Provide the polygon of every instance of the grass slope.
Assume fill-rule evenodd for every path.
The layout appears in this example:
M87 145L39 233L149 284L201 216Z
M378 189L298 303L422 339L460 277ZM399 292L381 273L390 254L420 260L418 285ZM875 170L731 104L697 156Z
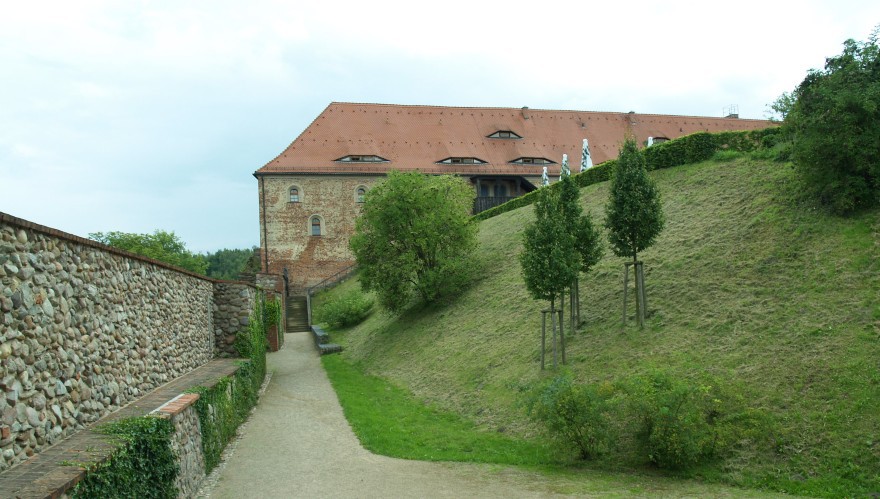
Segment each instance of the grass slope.
M654 247L640 255L646 264L649 307L653 313L645 329L620 328L622 259L608 253L581 285L584 326L568 343L570 366L575 376L584 381L615 380L659 366L687 378L706 372L746 388L754 403L775 416L778 426L775 449L750 449L700 472L703 476L741 485L829 496L880 492L880 213L876 210L851 219L833 218L800 204L792 169L783 165L741 158L730 161L702 163L653 172L663 197L667 225ZM530 437L535 431L518 406L518 387L540 379L539 356L540 310L547 305L529 298L522 283L517 259L524 226L533 219L531 206L481 222L478 281L448 305L413 311L399 319L377 312L359 326L334 334L334 340L346 345L345 359L410 391L422 401L465 416L487 431ZM608 186L607 182L582 189L584 207L601 226ZM357 284L352 281L324 296L324 300Z

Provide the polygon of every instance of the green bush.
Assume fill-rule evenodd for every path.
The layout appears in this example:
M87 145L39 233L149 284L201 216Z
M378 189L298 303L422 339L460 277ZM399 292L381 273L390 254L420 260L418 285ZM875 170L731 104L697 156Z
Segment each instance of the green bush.
M563 446L577 449L580 459L591 459L607 452L614 442L614 427L613 422L618 405L615 388L611 384L593 385L584 385L574 384L569 375L562 375L554 378L533 392L527 401L528 414L533 420L542 425L550 437L558 441Z
M635 435L649 461L662 468L673 469L686 469L722 455L739 443L762 441L769 436L769 422L761 412L748 406L742 394L729 388L722 389L718 383L710 379L698 384L674 378L662 371L655 371L646 375L632 378L625 383L632 413L636 422Z
M105 461L90 468L84 477L69 493L72 498L136 497L141 498L176 498L178 493L175 484L179 469L170 441L174 428L170 420L147 416L120 420L99 427L99 431L110 436L112 440L122 443L120 447Z
M368 317L374 304L374 300L357 289L352 289L334 300L327 302L315 311L316 323L324 323L334 327L347 327L355 325L361 322Z
M525 406L530 417L537 423L565 450L576 450L581 459L589 459L613 452L620 460L629 461L638 456L633 464L648 462L665 469L687 469L726 455L744 446L771 446L772 424L764 413L749 406L741 391L727 386L723 388L710 378L698 383L675 378L662 371L653 371L645 375L634 376L620 381L595 384L579 384L574 382L569 374L560 375L526 392Z
M281 303L276 297L271 300L265 300L265 317L264 321L267 328L275 325L280 327L281 315Z

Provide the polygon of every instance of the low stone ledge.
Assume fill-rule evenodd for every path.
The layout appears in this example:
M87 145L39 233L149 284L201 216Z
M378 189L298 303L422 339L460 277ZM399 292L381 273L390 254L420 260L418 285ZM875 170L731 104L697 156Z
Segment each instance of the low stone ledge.
M237 359L216 359L158 388L140 399L101 419L94 425L79 432L0 474L0 498L37 499L66 497L66 492L73 487L86 475L86 469L77 463L102 463L117 449L117 445L108 442L108 437L94 430L97 425L131 417L139 417L155 412L162 414L167 409L169 418L174 421L198 400L198 394L184 393L195 386L213 387L224 377L233 375L239 368L236 364Z
M150 415L168 419L179 414L192 405L201 397L198 393L186 393L178 395L158 408L150 412Z

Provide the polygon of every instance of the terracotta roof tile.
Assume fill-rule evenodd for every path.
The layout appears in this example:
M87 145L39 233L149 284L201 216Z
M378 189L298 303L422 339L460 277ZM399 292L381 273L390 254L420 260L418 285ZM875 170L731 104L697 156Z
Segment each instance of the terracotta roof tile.
M521 157L543 157L558 163L547 167L551 174L557 174L563 153L568 154L570 167L576 171L580 163L582 140L588 138L594 165L616 157L619 146L627 132L633 133L637 141L644 142L649 137L675 138L700 131L747 130L765 128L772 124L765 120L605 112L503 108L454 107L344 103L331 103L281 154L258 170L255 174L292 173L346 174L382 174L390 170L419 170L426 173L453 173L471 175L484 173L533 176L541 173L543 165L516 165L509 162ZM374 155L390 160L382 163L351 163L334 161L349 155ZM448 157L477 157L487 164L436 164ZM511 131L523 137L519 139L486 138L497 131Z

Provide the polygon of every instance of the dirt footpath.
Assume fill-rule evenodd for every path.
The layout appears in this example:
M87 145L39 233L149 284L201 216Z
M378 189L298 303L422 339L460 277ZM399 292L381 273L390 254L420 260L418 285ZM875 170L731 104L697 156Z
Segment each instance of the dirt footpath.
M562 477L554 478L508 466L461 463L437 463L404 460L375 455L362 448L349 426L307 333L286 334L284 349L269 355L269 369L274 373L267 389L234 445L234 450L220 467L219 474L201 490L199 497L224 498L312 498L335 497L377 498L556 497L564 495L593 496L705 496L707 492L714 497L749 495L753 493L733 489L694 484L694 489L680 482L658 483L656 479L622 478L620 482L600 475L594 483Z

